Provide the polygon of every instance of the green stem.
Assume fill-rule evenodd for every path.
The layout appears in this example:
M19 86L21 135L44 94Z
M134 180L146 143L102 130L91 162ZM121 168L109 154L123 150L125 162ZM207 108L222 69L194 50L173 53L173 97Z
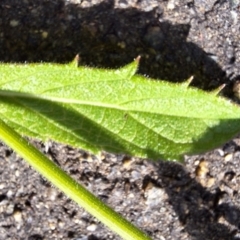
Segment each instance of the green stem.
M73 179L59 167L55 163L50 160L15 131L7 125L4 121L0 119L0 137L6 144L12 148L32 166L36 170L63 192L87 211L98 219L107 226L113 231L120 235L123 239L130 240L151 240L151 238L109 207Z

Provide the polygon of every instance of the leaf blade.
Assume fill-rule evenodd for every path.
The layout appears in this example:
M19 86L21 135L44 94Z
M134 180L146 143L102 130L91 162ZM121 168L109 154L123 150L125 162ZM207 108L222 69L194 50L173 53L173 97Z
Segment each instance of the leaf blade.
M181 159L185 153L192 154L209 150L222 144L230 139L240 131L240 108L223 98L192 88L188 88L184 85L152 80L134 74L137 68L137 61L117 70L92 69L82 67L77 69L70 65L45 64L23 65L0 65L1 78L0 83L0 113L4 115L11 126L11 119L17 119L18 125L24 126L17 129L22 133L45 140L51 139L95 152L102 150L156 159Z

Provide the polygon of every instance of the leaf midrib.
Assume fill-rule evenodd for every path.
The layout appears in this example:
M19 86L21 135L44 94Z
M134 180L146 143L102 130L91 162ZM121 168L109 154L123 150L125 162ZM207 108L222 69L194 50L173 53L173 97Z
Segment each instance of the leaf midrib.
M43 96L36 94L26 93L7 90L0 90L0 97L5 97L18 98L18 97L22 98L26 98L40 100L46 100L48 101L61 103L70 104L84 105L88 106L105 108L109 109L113 109L122 111L126 113L134 112L136 113L138 112L161 115L175 117L194 119L199 120L204 119L205 121L207 117L201 116L190 116L174 114L155 112L156 111L151 111L151 109L146 110L138 109L132 109L128 107L123 107L120 105L125 104L127 102L119 103L119 105L93 101L79 100L69 98L65 98L53 97ZM215 118L208 117L207 119L210 120L216 120L216 116ZM219 120L223 120L226 118L219 118ZM132 102L134 101L138 101L138 99L136 100L131 100ZM150 98L146 98L145 100L146 100Z

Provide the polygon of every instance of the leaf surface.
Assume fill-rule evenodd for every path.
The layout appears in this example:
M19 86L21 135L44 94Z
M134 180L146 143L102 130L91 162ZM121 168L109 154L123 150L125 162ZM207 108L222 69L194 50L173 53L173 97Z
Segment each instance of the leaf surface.
M181 160L184 154L193 154L203 152L214 148L234 137L240 130L240 108L228 100L217 96L213 93L209 93L189 87L185 84L175 84L143 77L135 74L138 64L138 60L118 70L96 69L84 67L77 67L72 64L51 64L47 63L35 64L0 64L0 113L4 121L23 135L40 139L45 141L50 139L88 150L94 153L103 150L116 153L122 153L154 159Z

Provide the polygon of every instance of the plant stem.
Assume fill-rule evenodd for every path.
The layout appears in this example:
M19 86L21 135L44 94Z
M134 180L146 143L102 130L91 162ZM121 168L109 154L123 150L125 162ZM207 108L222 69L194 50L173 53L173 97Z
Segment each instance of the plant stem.
M120 235L123 239L130 240L150 240L152 239L139 229L133 225L120 215L111 208L105 204L91 193L85 188L73 179L65 172L53 162L49 159L15 131L7 125L4 121L0 119L0 137L4 142L18 153L22 157L36 170L63 192L87 211L94 216L113 231Z

